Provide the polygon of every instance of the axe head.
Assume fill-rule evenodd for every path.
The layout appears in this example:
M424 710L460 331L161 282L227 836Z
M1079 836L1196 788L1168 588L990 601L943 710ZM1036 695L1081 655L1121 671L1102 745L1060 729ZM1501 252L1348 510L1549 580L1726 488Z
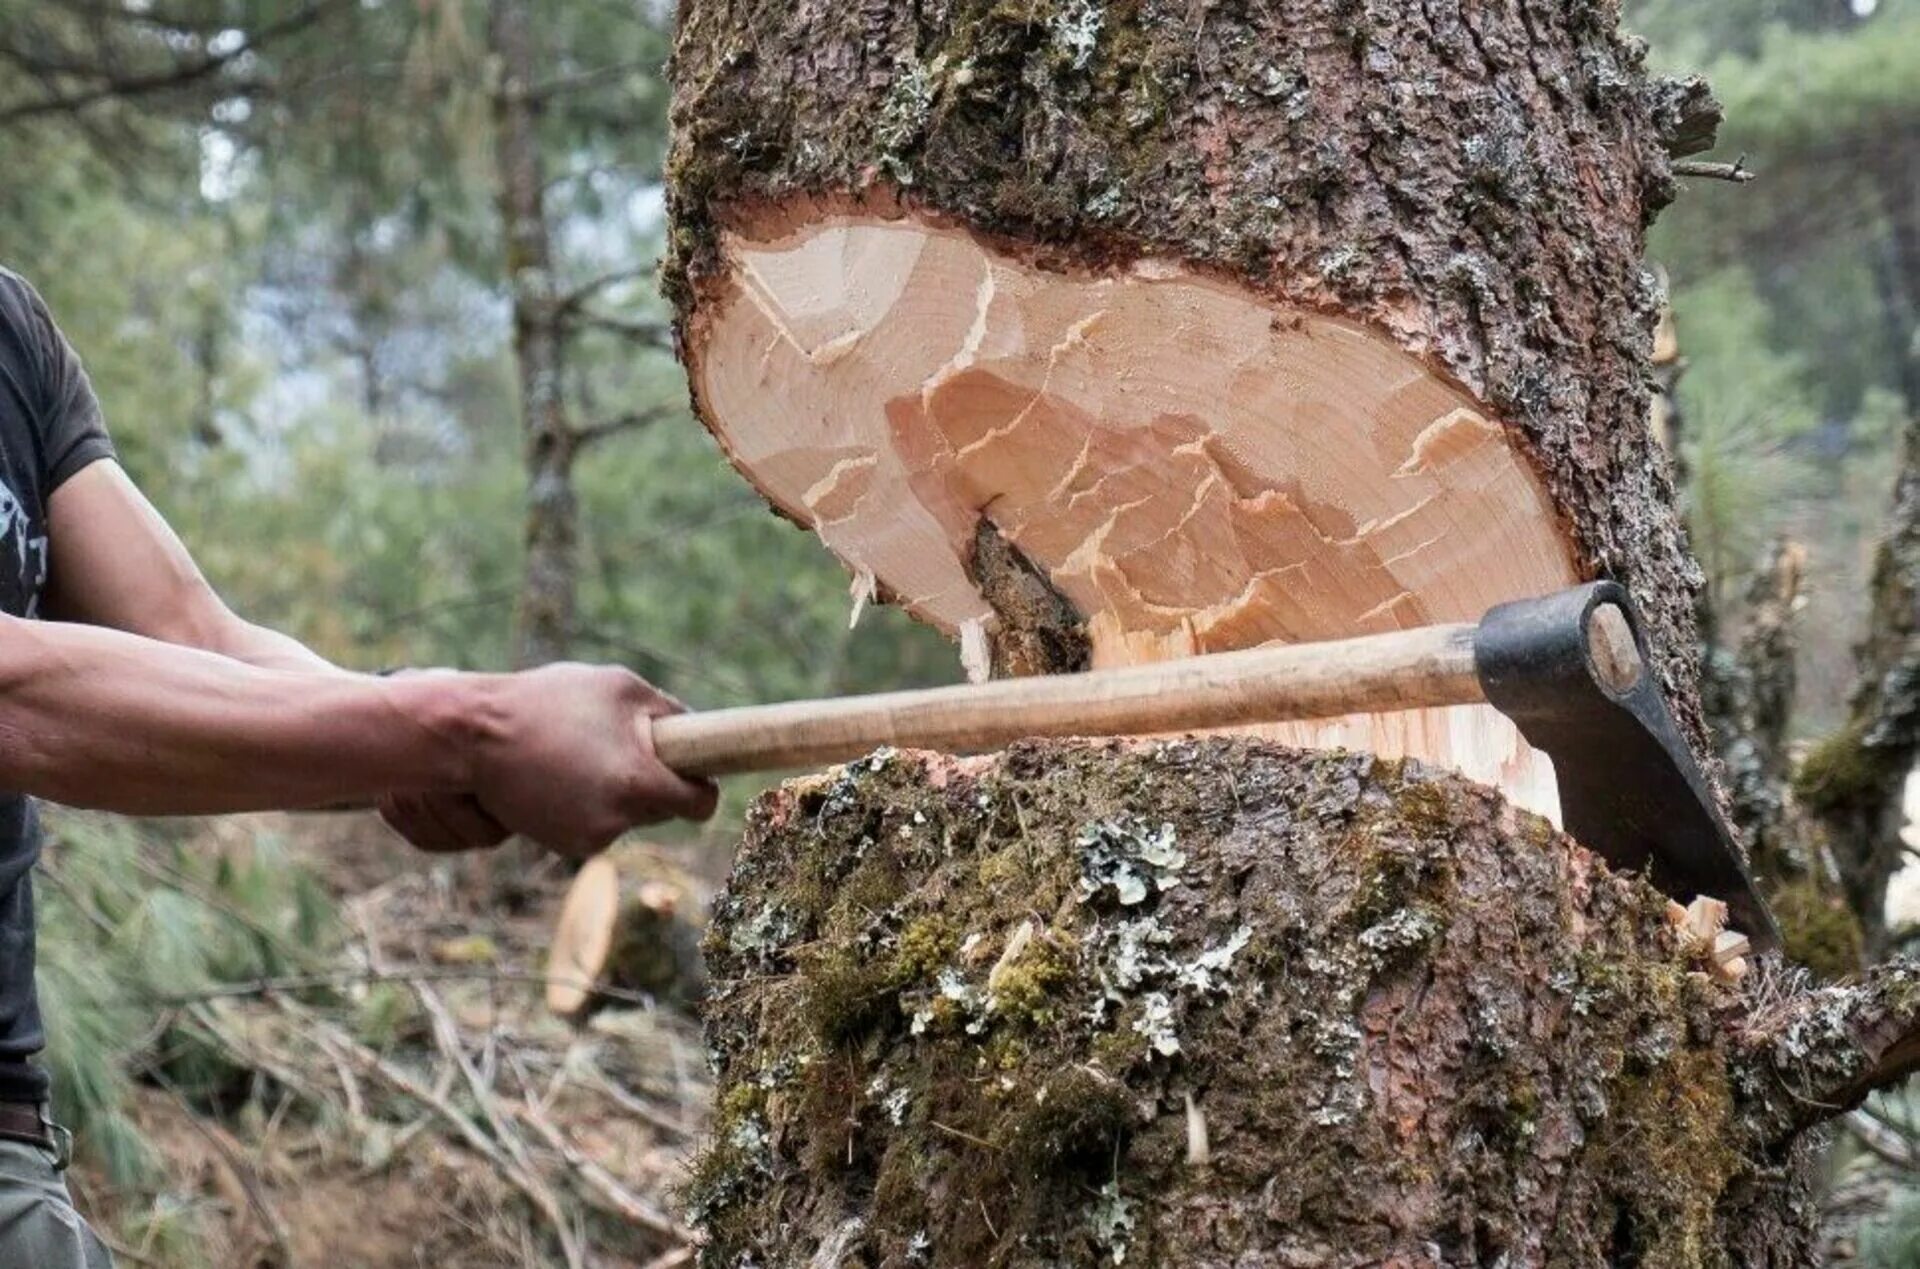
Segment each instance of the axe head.
M1525 739L1554 763L1565 831L1617 868L1642 872L1663 892L1683 903L1704 895L1726 902L1734 924L1762 951L1779 947L1780 936L1691 750L1679 731L1651 670L1642 627L1624 587L1600 581L1551 596L1505 604L1489 613L1475 634L1474 663L1488 700L1516 723Z

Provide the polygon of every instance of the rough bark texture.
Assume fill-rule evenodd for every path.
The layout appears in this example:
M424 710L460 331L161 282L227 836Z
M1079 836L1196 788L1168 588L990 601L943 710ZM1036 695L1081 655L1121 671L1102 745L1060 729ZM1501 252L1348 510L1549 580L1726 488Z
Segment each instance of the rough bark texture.
M703 296L726 276L720 231L819 205L901 207L968 227L1054 268L1100 271L1153 255L1243 282L1279 301L1367 322L1456 379L1523 438L1567 523L1583 569L1628 582L1647 611L1662 675L1700 753L1708 751L1696 704L1692 596L1700 575L1681 543L1668 476L1646 434L1655 291L1641 264L1643 225L1673 193L1667 147L1696 148L1712 129L1712 103L1698 87L1651 81L1609 3L1311 0L1200 6L1169 0L936 0L922 4L696 0L680 7L668 283L686 334Z
M505 272L510 286L527 478L524 574L516 614L514 663L525 668L562 660L567 654L574 626L577 578L578 506L571 476L577 445L563 393L566 346L545 207L546 182L537 125L535 33L531 5L522 0L493 0L489 40L501 74L493 98L498 195L505 245Z
M1749 976L1745 997L1708 977L1677 948L1664 899L1479 786L1407 764L1225 740L1131 746L1030 746L971 763L888 753L775 793L759 804L708 943L716 983L707 1018L722 1100L716 1135L689 1187L708 1265L1797 1265L1814 1263L1806 1176L1826 1109L1897 1073L1915 1008L1908 970L1851 991L1807 996L1769 967Z
M1920 753L1920 415L1914 416L1903 440L1903 459L1886 532L1875 558L1868 635L1858 650L1859 674L1845 727L1809 752L1794 779L1795 797L1817 823L1839 863L1843 883L1865 927L1870 950L1883 950L1887 884L1904 863L1902 794Z

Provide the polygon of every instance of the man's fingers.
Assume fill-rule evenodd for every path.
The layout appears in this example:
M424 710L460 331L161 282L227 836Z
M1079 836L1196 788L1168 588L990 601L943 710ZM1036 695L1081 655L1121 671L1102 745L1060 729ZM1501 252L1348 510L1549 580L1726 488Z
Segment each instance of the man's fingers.
M711 819L717 810L719 793L716 783L709 779L684 776L661 761L654 743L652 721L665 714L654 714L642 721L640 732L645 761L657 769L658 778L649 780L646 794L650 809L660 815L700 822ZM671 698L661 694L667 702L677 705Z
M662 766L660 778L653 782L647 793L647 809L653 819L675 818L701 822L711 819L717 810L719 794L718 786L710 780L684 778Z
M414 795L394 795L381 803L380 812L382 819L396 832L416 848L433 853L455 853L462 849L458 841L424 809L421 798Z
M490 849L503 843L510 834L472 798L465 795L441 794L424 797L421 804L425 814L435 821L448 838L458 843L461 849L474 851Z
M642 707L644 713L649 719L691 712L689 707L676 697L648 683L644 683L647 697Z

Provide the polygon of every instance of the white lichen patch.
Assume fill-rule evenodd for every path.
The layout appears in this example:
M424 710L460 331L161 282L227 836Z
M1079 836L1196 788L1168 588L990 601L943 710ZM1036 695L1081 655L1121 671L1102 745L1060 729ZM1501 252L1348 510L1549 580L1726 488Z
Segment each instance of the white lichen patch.
M767 901L749 919L734 926L728 937L729 948L736 953L764 961L787 945L794 936L797 928L794 916L775 902Z
M1130 1245L1130 1236L1135 1227L1134 1203L1121 1194L1117 1181L1109 1181L1100 1191L1087 1215L1093 1240L1117 1265L1125 1262Z
M1124 923L1113 928L1111 952L1104 978L1110 996L1138 988L1150 980L1171 971L1174 963L1161 949L1172 942L1172 934L1158 919L1149 917Z
M1439 932L1439 922L1430 912L1416 908L1402 908L1360 933L1357 941L1369 950L1385 955L1421 946Z
M1104 23L1104 12L1094 0L1072 0L1058 11L1051 23L1051 34L1054 46L1071 59L1072 69L1085 70L1097 48Z
M1142 1012L1132 1028L1146 1038L1152 1051L1162 1056L1171 1057L1181 1052L1181 1044L1175 1029L1175 1014L1172 1000L1163 993L1155 992L1143 996L1141 1002Z
M893 79L888 95L883 104L876 137L890 156L913 142L923 129L935 96L936 77L932 68L916 59L900 69Z
M1251 926L1241 925L1225 943L1209 948L1179 969L1178 982L1183 989L1202 994L1210 994L1228 991L1225 976L1234 958L1248 943L1252 936Z
M1082 829L1077 838L1082 874L1080 889L1083 900L1091 900L1111 891L1122 907L1139 906L1155 894L1176 887L1188 857L1177 847L1174 826L1164 823L1155 828L1132 817L1117 820L1093 822Z

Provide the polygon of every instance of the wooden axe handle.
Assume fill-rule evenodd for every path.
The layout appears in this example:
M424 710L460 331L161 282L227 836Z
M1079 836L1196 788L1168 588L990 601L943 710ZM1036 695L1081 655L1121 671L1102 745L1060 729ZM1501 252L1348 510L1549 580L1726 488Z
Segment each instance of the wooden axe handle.
M883 746L962 753L988 751L1028 737L1102 737L1150 735L1485 702L1474 659L1475 626L1461 623L1332 642L1271 647L1080 674L1012 680L986 684L694 713L654 720L655 749L666 764L687 775L712 776L809 768L850 760Z

